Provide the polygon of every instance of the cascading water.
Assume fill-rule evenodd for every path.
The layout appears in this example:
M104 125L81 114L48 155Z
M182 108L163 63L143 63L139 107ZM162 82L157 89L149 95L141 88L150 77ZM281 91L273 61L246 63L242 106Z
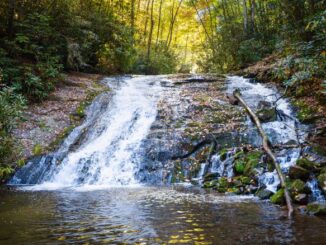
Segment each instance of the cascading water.
M140 151L141 142L146 137L149 130L156 117L157 112L156 105L160 95L161 89L159 77L134 77L136 78L112 79L103 80L110 86L116 86L116 91L110 103L100 98L96 100L88 110L88 118L84 124L74 130L64 143L59 150L52 155L42 157L38 163L29 163L16 174L9 184L39 184L36 188L44 189L83 186L104 186L133 185L138 183L136 176L138 166L141 162ZM81 141L77 146L73 146L77 141ZM31 175L28 173L38 173Z
M304 140L305 135L299 135L297 131L305 132L305 127L298 122L291 107L289 102L285 99L275 90L259 83L251 82L250 79L246 79L242 77L234 76L228 78L228 85L227 90L229 94L232 94L235 89L240 89L243 98L253 110L257 111L260 103L267 103L273 106L277 109L277 117L273 120L263 123L262 126L271 140L272 144L278 144L282 145L291 143L297 145ZM221 160L221 155L216 155L212 157L212 165L210 172L219 174L219 176L232 177L233 171L234 150L227 153L225 159ZM286 173L290 167L294 165L299 157L301 149L299 148L285 149L277 154L277 158L280 164L282 171ZM280 183L276 170L272 172L262 172L259 178L259 183L272 192L276 192L277 188ZM244 135L250 144L257 146L261 145L261 137L259 136L254 124L248 116L247 123L247 129Z

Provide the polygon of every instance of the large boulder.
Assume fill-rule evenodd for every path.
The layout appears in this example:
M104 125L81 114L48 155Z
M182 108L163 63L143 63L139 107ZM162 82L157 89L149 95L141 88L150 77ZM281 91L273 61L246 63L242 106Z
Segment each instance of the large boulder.
M291 166L289 170L289 177L292 179L299 179L305 181L309 179L310 175L309 171L299 166L293 165L295 166Z

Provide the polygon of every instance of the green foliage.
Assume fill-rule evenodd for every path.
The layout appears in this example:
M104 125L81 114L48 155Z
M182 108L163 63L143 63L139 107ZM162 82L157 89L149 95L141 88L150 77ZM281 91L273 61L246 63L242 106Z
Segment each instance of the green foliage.
M38 155L42 154L43 150L42 146L40 144L36 144L33 149L33 155Z
M153 49L148 60L147 51L143 50L140 50L139 54L134 66L134 72L138 73L153 74L170 74L175 72L176 70L177 58L173 51L166 48L165 44L160 44L154 49Z
M23 108L25 103L25 101L22 96L18 95L14 93L13 89L5 88L1 91L0 89L0 179L7 174L10 174L11 168L6 165L12 162L19 154L17 148L14 143L14 139L12 138L10 134L13 128L17 122L21 117Z

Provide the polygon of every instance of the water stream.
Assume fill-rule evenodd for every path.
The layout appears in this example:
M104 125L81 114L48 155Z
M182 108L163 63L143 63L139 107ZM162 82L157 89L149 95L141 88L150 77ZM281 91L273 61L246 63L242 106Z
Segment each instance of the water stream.
M103 80L113 91L99 96L88 109L86 121L71 133L56 152L33 160L15 174L9 183L11 187L0 189L0 244L168 244L323 244L326 238L326 232L314 232L315 230L326 231L326 220L298 214L294 222L280 219L283 211L278 207L249 196L228 196L193 187L173 186L158 187L146 186L139 172L146 167L143 147L147 136L158 114L157 105L169 80L162 76L141 76L133 77L107 78ZM274 143L280 144L303 141L304 135L298 136L296 132L298 126L304 133L304 126L297 123L288 100L280 99L277 107L282 113L276 120L262 125L271 137ZM232 91L235 87L240 88L244 98L255 109L261 99L269 98L272 103L279 95L275 90L239 77L229 77L228 90ZM231 150L223 162L218 154L213 156L211 166L203 164L199 176L199 180L206 171L217 172L222 176L232 177L233 173L232 159L237 150ZM279 151L278 158L284 172L299 158L299 149ZM279 182L275 172L266 172L261 174L261 182L274 192ZM251 139L253 145L259 145L260 141L252 123L248 118L246 136ZM317 184L311 180L310 186L319 196Z

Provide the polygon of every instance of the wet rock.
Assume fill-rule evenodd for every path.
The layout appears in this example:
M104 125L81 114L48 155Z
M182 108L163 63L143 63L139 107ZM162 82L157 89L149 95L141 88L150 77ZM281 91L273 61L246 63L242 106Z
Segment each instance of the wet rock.
M300 158L302 159L298 159L296 163L297 165L298 166L303 168L307 170L313 171L314 170L318 167L319 167L319 164L314 163L314 162L309 160L306 158Z
M302 180L298 179L297 179L290 184L289 189L290 194L294 197L295 196L302 193L309 194L311 192L309 188Z
M319 174L318 179L317 177L319 187L323 190L324 194L326 194L326 173L324 173L320 175Z
M308 203L309 199L307 194L301 193L303 194L299 194L295 195L294 200L295 202L301 205L306 205Z
M324 203L311 203L307 205L307 210L309 214L318 215L326 215L326 204Z
M227 94L226 97L231 105L238 105L239 103L239 101L231 94Z
M218 180L212 180L214 181L210 181L204 182L203 187L204 188L212 188L218 185Z
M299 166L291 166L289 170L289 177L292 179L300 179L304 181L308 180L310 175L309 171L308 171L305 169Z
M266 122L275 121L277 116L275 108L271 102L264 101L260 101L258 105L258 108L256 113L258 117L261 121L262 122Z
M279 190L274 194L270 197L270 201L275 204L283 205L285 202L284 193L284 189L281 189Z
M273 195L273 192L269 190L262 188L261 188L257 190L255 194L255 196L256 196L261 199L263 200L268 199Z
M236 160L234 166L234 170L236 174L243 174L244 172L245 166L245 162L241 160Z
M276 112L275 108L272 108L268 109L262 109L258 111L256 112L258 113L256 113L261 122L268 122L275 121L276 119Z
M209 173L205 175L204 178L204 182L212 181L213 180L218 178L219 176L219 174L217 173Z

